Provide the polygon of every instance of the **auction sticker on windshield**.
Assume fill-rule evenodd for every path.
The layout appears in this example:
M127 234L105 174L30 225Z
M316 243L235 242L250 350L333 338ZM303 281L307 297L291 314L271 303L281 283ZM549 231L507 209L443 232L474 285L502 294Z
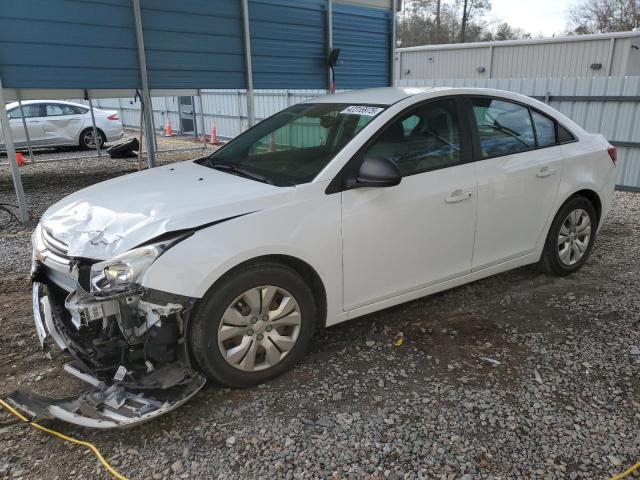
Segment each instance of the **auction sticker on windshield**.
M384 109L380 107L366 106L350 106L340 112L342 114L348 114L368 116L374 116L381 112Z

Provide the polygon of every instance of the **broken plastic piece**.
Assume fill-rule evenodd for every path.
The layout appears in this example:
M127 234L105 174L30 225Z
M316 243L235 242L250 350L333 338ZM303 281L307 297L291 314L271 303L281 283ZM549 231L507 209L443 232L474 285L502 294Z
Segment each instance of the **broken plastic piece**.
M32 416L33 420L50 419L58 419L86 427L107 429L129 427L145 422L162 415L178 407L187 401L200 390L206 381L204 376L192 371L190 380L182 385L165 390L160 389L151 391L137 392L127 389L121 385L115 384L105 389L97 389L83 393L78 396L56 399L25 390L12 393L8 398L9 403Z

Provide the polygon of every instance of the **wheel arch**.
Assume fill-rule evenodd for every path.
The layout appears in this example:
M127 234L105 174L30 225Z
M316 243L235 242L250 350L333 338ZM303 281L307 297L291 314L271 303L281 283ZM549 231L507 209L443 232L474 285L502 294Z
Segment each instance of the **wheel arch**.
M597 224L599 225L602 215L602 201L599 195L595 190L589 188L585 188L577 191L570 195L560 206L558 210L567 202L573 198L580 196L584 197L592 203L596 212L597 220Z
M318 326L326 327L327 311L327 293L323 282L320 276L314 268L308 263L301 259L294 256L283 254L265 254L240 262L228 270L215 281L208 290L215 288L220 283L237 271L251 266L266 263L273 263L283 265L293 270L303 278L311 290L315 301L318 315Z

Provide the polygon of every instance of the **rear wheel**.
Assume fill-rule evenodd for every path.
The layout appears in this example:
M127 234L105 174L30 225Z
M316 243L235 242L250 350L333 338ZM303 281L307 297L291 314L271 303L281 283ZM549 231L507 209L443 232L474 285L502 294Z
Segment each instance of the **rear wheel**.
M594 243L597 226L597 216L593 205L586 197L578 196L570 199L564 204L557 214L550 228L540 262L541 266L547 273L560 276L568 275L578 270L583 266L590 254Z
M282 265L269 263L251 266L233 273L222 280L202 299L194 312L191 329L190 346L197 362L209 378L222 385L239 388L252 386L268 380L288 370L303 357L310 343L314 330L316 315L316 307L311 291L301 276L289 268Z
M81 132L79 142L80 147L82 150L97 149L96 144L94 139L93 130L92 128L87 128ZM106 136L102 131L98 129L97 131L98 135L98 142L101 150L106 142Z

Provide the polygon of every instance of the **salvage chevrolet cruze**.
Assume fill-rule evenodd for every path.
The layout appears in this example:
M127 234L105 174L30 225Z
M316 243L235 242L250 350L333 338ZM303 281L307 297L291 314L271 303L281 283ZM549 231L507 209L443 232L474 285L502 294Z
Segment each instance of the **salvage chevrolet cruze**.
M189 399L209 379L222 386L245 387L261 383L291 368L305 353L317 329L534 262L553 275L567 275L583 267L610 206L616 175L616 151L602 136L590 134L547 105L518 94L484 89L408 89L386 88L330 95L295 105L257 124L210 156L116 178L76 192L48 209L33 235L33 303L37 333L43 346L54 343L74 359L64 369L94 386L80 397L55 400L20 390L10 400L38 417L55 417L83 425L105 428L130 425L162 414Z

